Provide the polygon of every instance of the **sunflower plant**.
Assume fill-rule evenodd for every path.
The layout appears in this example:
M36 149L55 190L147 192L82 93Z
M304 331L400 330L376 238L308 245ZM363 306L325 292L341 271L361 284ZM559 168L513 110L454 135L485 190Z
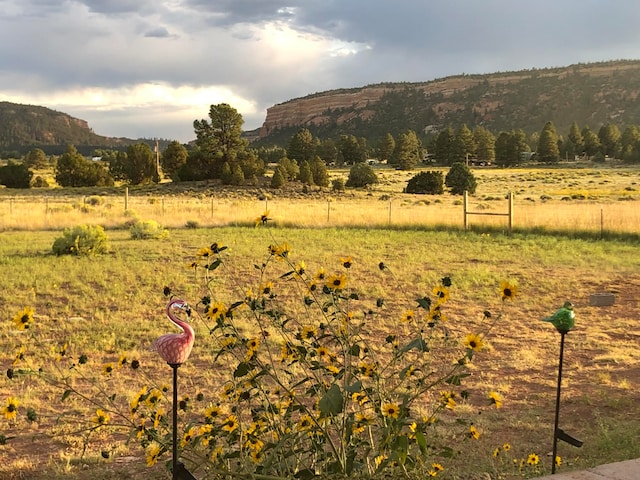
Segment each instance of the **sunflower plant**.
M457 402L470 402L471 392L463 387L475 355L484 351L490 329L501 317L488 311L479 312L481 330L458 335L448 323L448 305L454 284L452 278L444 276L427 292L404 299L371 298L353 285L350 275L357 263L350 257L337 258L334 266L320 266L310 271L303 259L296 259L289 244L271 238L262 263L254 265L254 274L245 285L234 281L233 259L220 241L199 249L190 266L204 293L191 306L209 333L209 339L197 341L210 343L214 358L212 368L229 374L220 378L218 390L199 412L193 412L182 433L181 457L199 472L229 475L267 475L280 478L307 478L330 475L375 477L391 474L439 475L457 451L457 442L475 441L482 433L471 420L455 413ZM504 400L496 391L481 395L480 402L499 408ZM381 261L377 266L378 275L390 282L398 282L391 268ZM517 288L505 282L499 287L502 300L513 300ZM168 441L154 443L150 463L169 450ZM268 213L255 222L262 227L268 226ZM177 295L167 287L165 295ZM222 284L231 285L227 290L220 290Z

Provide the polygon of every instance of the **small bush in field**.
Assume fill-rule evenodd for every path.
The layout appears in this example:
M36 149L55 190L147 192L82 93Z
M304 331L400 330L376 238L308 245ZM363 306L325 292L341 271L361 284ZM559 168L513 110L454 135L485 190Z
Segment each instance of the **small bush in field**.
M68 228L63 231L63 235L55 240L52 246L52 252L56 255L62 255L66 254L75 255L90 255L106 253L108 250L108 238L102 226L96 225L81 225L73 228Z
M344 191L345 189L345 183L344 179L340 178L336 178L331 181L333 191Z
M200 227L200 223L196 220L189 220L185 223L185 227L188 229L196 229Z
M157 221L151 220L139 221L130 227L131 238L138 240L151 239L162 239L167 238L169 234L168 230L159 225Z
M353 187L358 188L377 183L378 182L378 178L374 170L371 166L364 163L357 163L350 169L349 176L346 183L346 187Z
M85 202L87 205L96 206L100 205L103 203L103 199L101 197L97 196L91 196L86 199Z
M422 172L416 175L409 180L405 189L406 193L425 194L440 194L444 193L444 181L442 172L434 171L425 171L427 172Z

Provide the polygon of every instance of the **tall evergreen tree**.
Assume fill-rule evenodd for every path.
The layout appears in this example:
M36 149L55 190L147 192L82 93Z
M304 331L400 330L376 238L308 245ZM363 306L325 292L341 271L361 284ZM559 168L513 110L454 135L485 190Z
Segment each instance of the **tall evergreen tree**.
M366 159L366 151L362 143L353 135L341 135L338 145L338 149L343 163L350 164L363 163Z
M537 150L537 158L539 162L546 163L557 163L559 160L558 136L555 127L551 121L548 121L543 128L540 134Z
M308 129L304 128L296 133L291 139L287 148L287 157L296 161L300 164L304 161L309 161L315 156L317 147L319 142Z
M164 173L171 178L175 178L180 168L186 163L188 156L187 150L179 141L172 141L167 146L161 156L161 165Z
M612 158L617 157L619 146L619 142L621 135L620 131L616 125L609 123L600 127L598 134L598 139L600 143L602 153Z
M247 149L247 142L242 136L242 126L244 122L242 115L238 113L236 109L225 103L210 106L209 114L210 122L205 119L195 120L193 124L196 137L196 144L208 166L208 171L201 173L209 178L215 178L219 177L222 165L226 162L233 165L239 152Z
M495 147L496 137L487 129L478 125L473 131L474 141L477 149L476 154L478 160L488 163L493 163L495 160Z
M583 139L584 145L584 151L587 156L590 157L596 154L600 149L600 144L597 136L587 125L581 131Z
M313 181L316 185L324 187L328 186L330 182L329 176L325 162L317 155L311 160L310 165Z
M402 170L410 170L416 167L422 159L421 145L414 131L409 130L408 132L401 134L398 141L393 155L394 159L393 164L398 166Z
M154 154L148 144L144 143L139 143L134 145L130 145L127 149L127 159L124 171L126 178L131 184L136 185L153 181L156 171L156 163Z
M468 128L466 124L462 124L455 132L453 148L454 152L454 161L465 161L469 158L475 157L477 148L472 131Z
M453 162L453 152L454 132L452 128L448 127L447 129L440 131L436 138L435 144L434 155L435 159L440 163L447 165L451 165Z
M573 151L567 152L571 155L582 155L584 151L584 138L576 122L573 122L570 127L568 138L572 145Z
M387 133L383 138L380 143L379 148L379 152L378 157L380 161L390 160L392 156L395 149L396 143L394 138L391 133Z
M338 154L338 150L335 143L332 139L326 139L321 141L317 149L317 154L322 160L326 165L331 165L336 163Z

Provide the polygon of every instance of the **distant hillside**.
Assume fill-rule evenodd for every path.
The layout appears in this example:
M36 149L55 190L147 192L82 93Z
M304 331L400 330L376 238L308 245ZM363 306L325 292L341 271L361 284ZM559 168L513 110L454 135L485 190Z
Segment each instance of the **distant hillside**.
M0 102L0 150L16 150L22 153L31 148L39 147L50 153L56 153L71 143L77 147L79 151L85 150L89 147L122 147L136 142L130 139L106 137L94 133L85 120L78 119L64 113L40 106L18 104L7 102Z
M614 123L619 126L640 125L640 60L617 61L575 65L559 68L538 69L477 75L460 75L418 83L385 83L358 88L327 91L288 101L269 108L263 126L253 136L258 144L285 144L303 126L320 138L333 138L345 133L367 138L371 142L376 142L387 133L397 135L411 129L419 133L436 132L450 125L455 129L464 122L468 127L483 126L495 133L521 128L527 133L539 132L547 121L553 121L559 134L566 135L572 122L576 121L581 128L588 126L596 131L604 123Z

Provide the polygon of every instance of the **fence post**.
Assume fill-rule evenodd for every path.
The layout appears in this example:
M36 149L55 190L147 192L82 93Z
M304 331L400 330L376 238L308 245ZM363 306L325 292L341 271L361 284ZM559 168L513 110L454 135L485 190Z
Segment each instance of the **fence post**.
M508 224L509 232L512 233L513 225L513 216L514 212L513 205L513 192L509 192L508 197Z
M464 229L467 230L468 228L468 192L465 190L463 194L463 204L464 222L463 220Z
M125 207L124 205L125 213L128 209L128 202L129 192L128 187L125 187Z
M329 197L327 200L327 223L329 223L330 219L330 210L331 200Z
M392 199L389 199L389 205L388 220L389 226L391 223L391 215Z

